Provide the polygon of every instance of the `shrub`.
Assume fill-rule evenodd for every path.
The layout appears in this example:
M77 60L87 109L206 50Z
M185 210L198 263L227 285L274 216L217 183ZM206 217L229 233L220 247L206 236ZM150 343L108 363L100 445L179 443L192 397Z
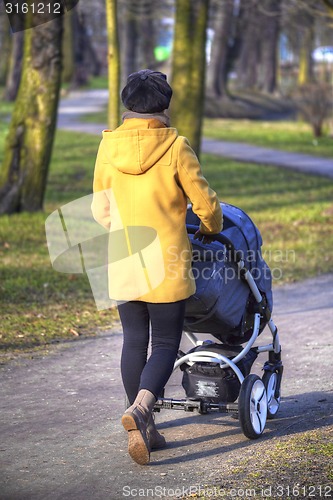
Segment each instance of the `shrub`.
M291 97L301 115L311 126L315 137L319 137L323 135L323 128L325 123L330 117L332 113L333 103L333 88L330 84L316 82L318 83L310 83L299 86L293 93Z

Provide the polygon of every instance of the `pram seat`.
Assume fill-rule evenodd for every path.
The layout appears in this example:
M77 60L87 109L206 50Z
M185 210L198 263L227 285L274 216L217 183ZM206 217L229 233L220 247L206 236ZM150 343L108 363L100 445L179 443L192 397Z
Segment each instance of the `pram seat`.
M197 333L209 333L215 336L219 341L229 344L238 344L247 341L251 336L253 329L253 315L257 307L250 289L239 270L235 256L230 250L217 241L207 245L193 239L193 234L189 234L193 250L192 271L196 281L196 293L187 300L185 320L185 329ZM252 275L259 290L264 298L266 310L270 313L262 315L260 331L262 331L267 322L273 307L272 288L272 279L270 270L263 258L261 251L262 239L258 229L248 215L237 207L221 202L224 220L222 236L231 242L237 251L237 258L242 257L246 267ZM200 220L189 205L187 212L186 222L192 233L199 228Z

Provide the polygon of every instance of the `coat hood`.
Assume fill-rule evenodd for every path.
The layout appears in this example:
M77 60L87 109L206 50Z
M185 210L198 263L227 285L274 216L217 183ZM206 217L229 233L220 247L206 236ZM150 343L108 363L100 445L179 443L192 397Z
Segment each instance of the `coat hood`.
M113 167L124 173L135 175L142 174L153 166L164 157L163 163L167 164L171 163L171 148L178 136L178 131L174 128L165 127L158 119L144 119L132 118L124 121L124 123L114 131L106 130L103 131L103 152L107 161Z

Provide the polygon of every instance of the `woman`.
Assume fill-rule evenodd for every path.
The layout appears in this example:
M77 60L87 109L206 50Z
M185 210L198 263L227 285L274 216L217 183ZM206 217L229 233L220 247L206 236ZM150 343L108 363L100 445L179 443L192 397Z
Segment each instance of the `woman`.
M150 449L165 447L165 439L157 431L152 416L154 405L171 375L179 347L184 321L186 299L195 292L195 283L191 271L191 249L186 230L185 221L188 198L193 206L193 210L201 220L200 228L195 237L209 243L212 235L222 230L222 212L215 192L211 190L201 172L200 165L186 138L179 136L176 129L170 127L169 119L165 112L169 107L172 91L164 74L146 69L130 75L121 95L123 104L129 110L123 114L123 124L114 131L105 130L98 152L95 169L92 211L95 219L117 237L109 247L124 248L119 239L119 228L123 228L127 259L115 261L113 254L112 274L109 267L109 292L111 298L118 300L118 308L124 336L121 360L121 374L126 393L131 405L122 416L122 425L128 433L128 450L133 460L140 464L147 464L150 459ZM154 245L154 255L145 250L145 245ZM147 358L151 324L151 356Z

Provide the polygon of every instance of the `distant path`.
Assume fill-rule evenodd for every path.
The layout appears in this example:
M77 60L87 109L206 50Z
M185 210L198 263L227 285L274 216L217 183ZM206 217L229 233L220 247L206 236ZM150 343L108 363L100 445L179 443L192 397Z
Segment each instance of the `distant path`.
M204 138L202 142L202 152L218 155L242 162L262 164L292 169L306 173L320 175L333 178L333 146L332 149L332 159L321 158L305 154L289 152L273 149L250 145L243 143L222 141Z
M305 154L288 152L241 143L204 138L202 142L202 152L209 153L243 162L271 165L299 171L310 174L320 175L333 178L333 159L323 158ZM107 128L106 124L93 124L80 122L80 115L84 115L92 112L98 112L106 105L108 96L108 90L85 90L71 92L69 96L61 100L59 108L58 121L58 128L100 135L103 129Z

